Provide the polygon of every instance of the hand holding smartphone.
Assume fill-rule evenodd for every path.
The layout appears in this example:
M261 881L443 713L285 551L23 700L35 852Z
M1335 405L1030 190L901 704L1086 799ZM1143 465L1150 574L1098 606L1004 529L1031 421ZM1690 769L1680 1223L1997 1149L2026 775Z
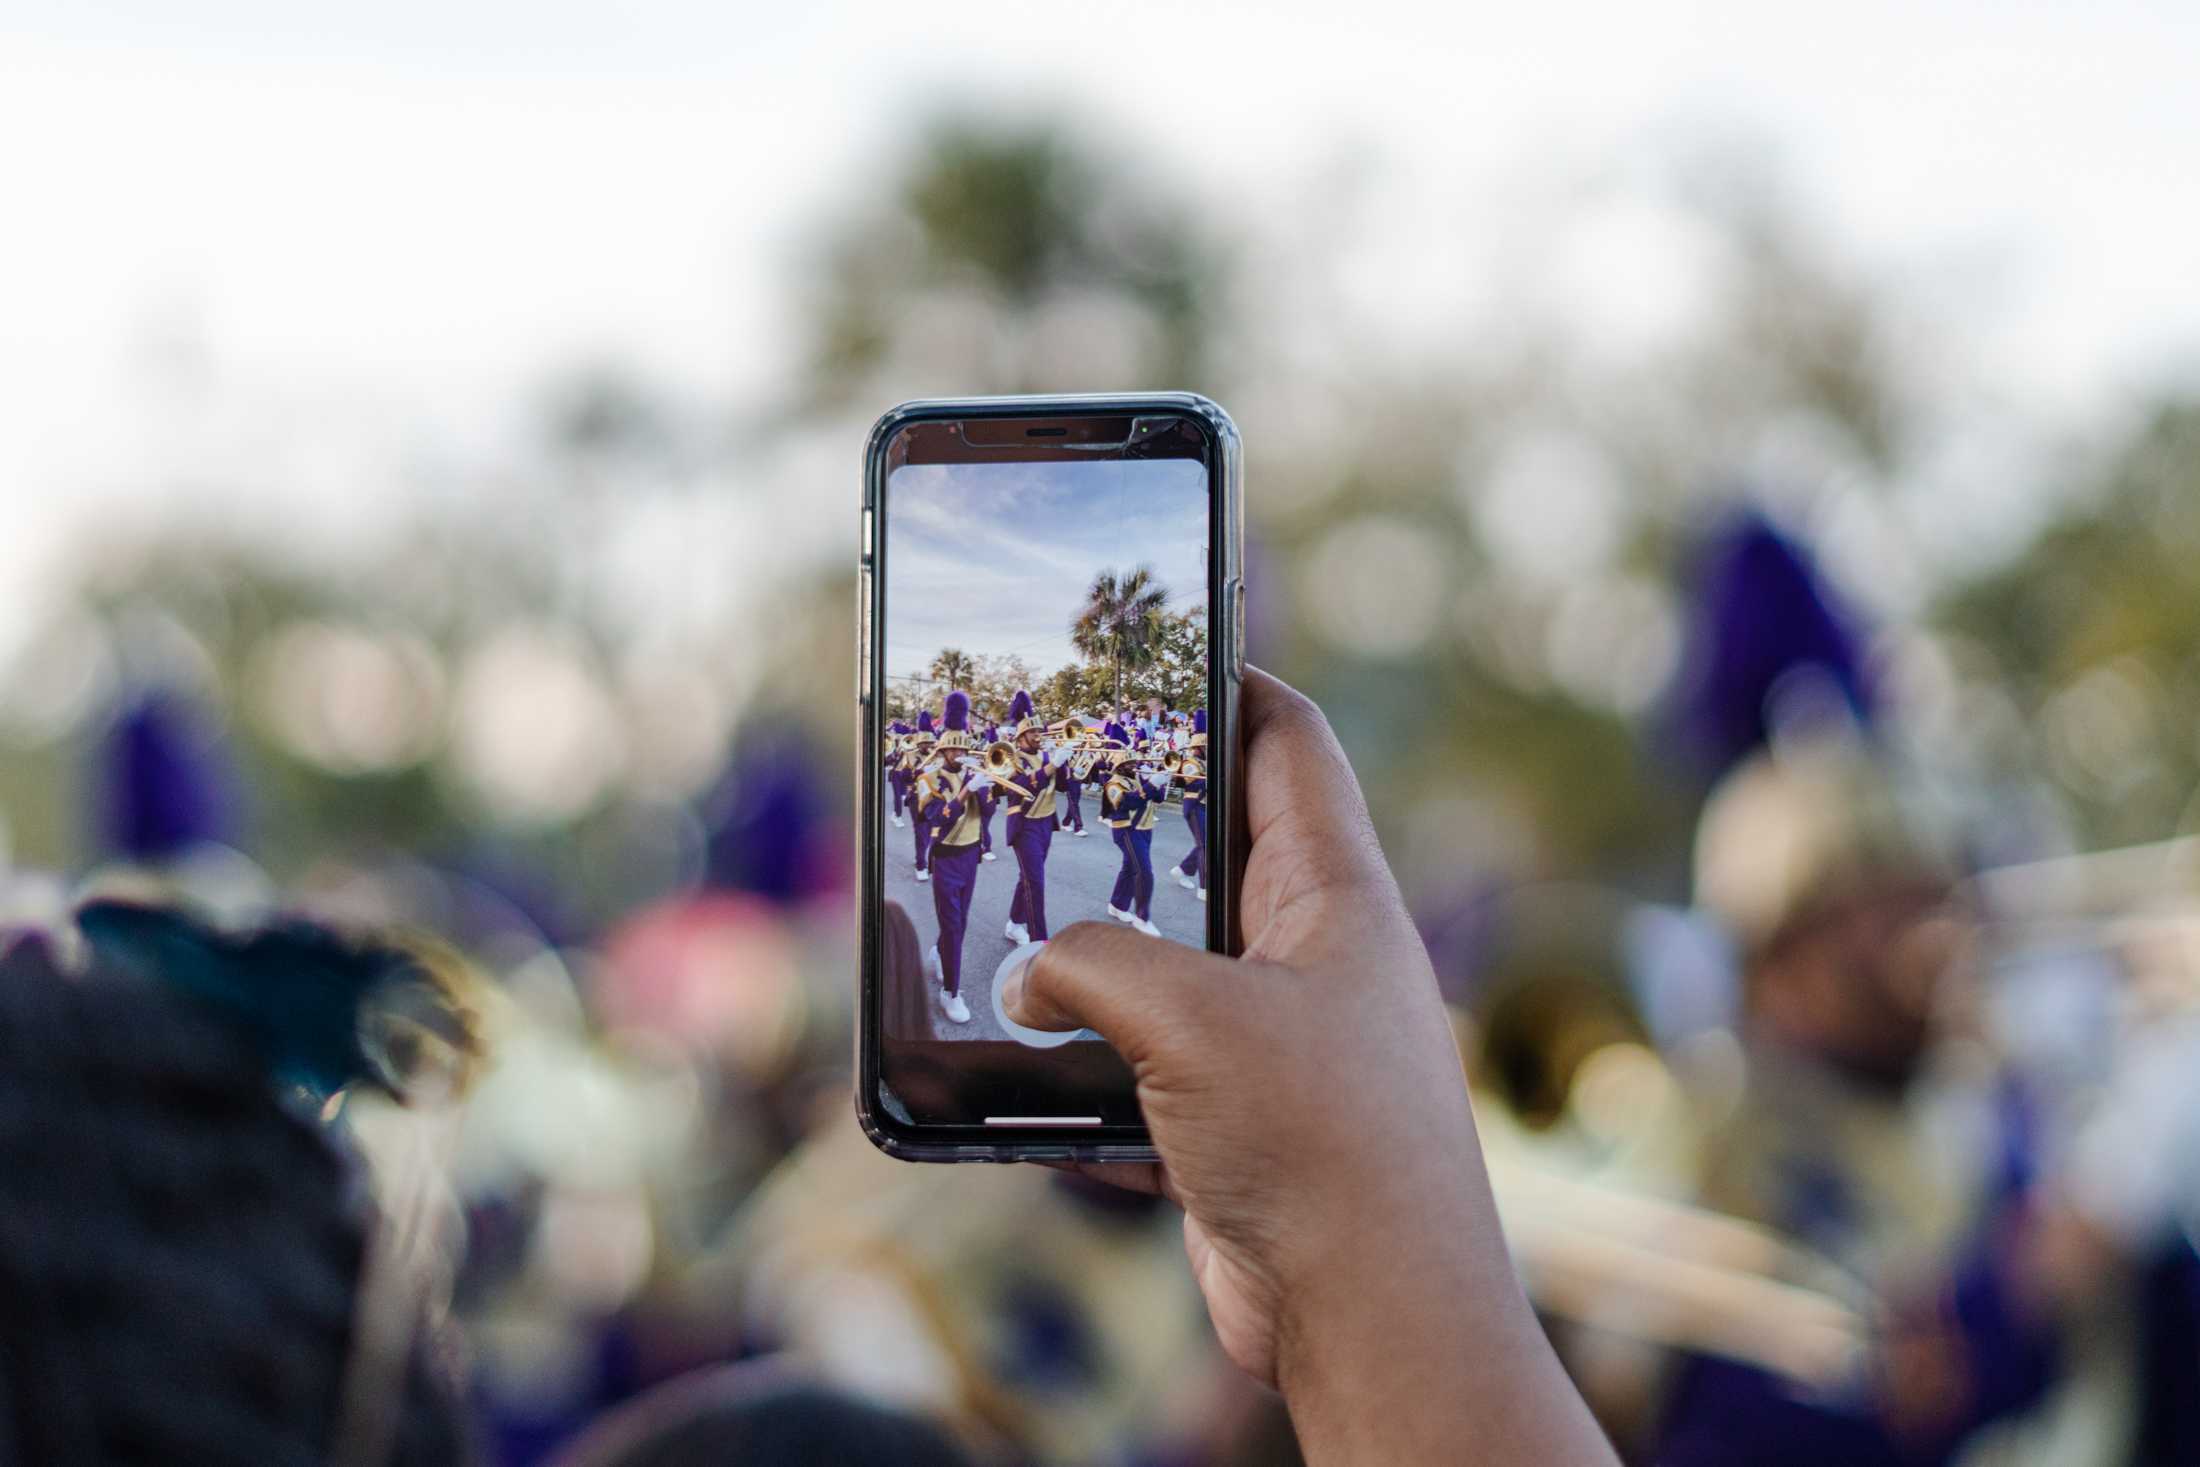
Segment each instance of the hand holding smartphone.
M1111 921L1213 952L1235 951L1243 821L1239 803L1237 704L1243 665L1239 438L1223 410L1195 395L1155 395L923 401L892 409L873 429L866 462L859 614L859 699L863 738L863 975L858 1106L867 1134L886 1151L911 1160L1146 1159L1153 1154L1128 1065L1095 1033L1037 1031L1015 1023L1001 1007L1001 988L1060 928L1081 920Z

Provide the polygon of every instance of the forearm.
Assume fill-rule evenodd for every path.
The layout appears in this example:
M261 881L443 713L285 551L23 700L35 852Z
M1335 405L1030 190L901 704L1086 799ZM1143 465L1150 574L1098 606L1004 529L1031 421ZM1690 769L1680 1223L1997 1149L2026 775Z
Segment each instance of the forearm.
M1454 1228L1432 1248L1426 1229L1401 1228L1396 1239L1378 1222L1332 1250L1335 1265L1301 1291L1279 1340L1278 1377L1310 1467L1350 1467L1471 1460L1489 1467L1603 1467L1617 1460L1550 1348L1521 1291L1498 1232L1494 1208L1484 1200L1452 1213Z

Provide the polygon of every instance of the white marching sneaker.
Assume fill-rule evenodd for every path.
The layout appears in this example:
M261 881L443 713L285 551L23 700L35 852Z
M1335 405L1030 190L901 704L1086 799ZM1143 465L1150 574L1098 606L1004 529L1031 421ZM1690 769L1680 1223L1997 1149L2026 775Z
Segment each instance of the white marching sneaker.
M899 829L904 828L904 822L901 816L897 815L892 818L892 824L894 828Z
M1180 866L1172 869L1170 873L1177 881L1179 885L1186 889L1197 889L1197 883L1194 878L1184 873Z
M1198 889L1197 894L1197 899L1204 904L1208 899L1208 894L1206 889L1203 887Z
M997 854L991 851L987 851L982 854L982 860L988 862L994 861Z
M942 993L944 1010L949 1020L958 1024L965 1024L971 1021L971 1012L960 994L946 992L943 988Z
M1085 838L1089 836L1090 832L1086 829L1082 828L1078 828L1074 833L1079 838Z
M1135 929L1147 935L1155 937L1161 936L1158 927L1149 920L1143 919L1134 919L1131 924Z
M1130 922L1135 920L1134 913L1116 908L1111 904L1108 908L1108 913L1119 921Z
M1029 932L1025 925L1011 921L1005 925L1004 935L1008 940L1020 946L1030 942Z
M915 873L915 880L921 883L930 881L928 869L918 868Z

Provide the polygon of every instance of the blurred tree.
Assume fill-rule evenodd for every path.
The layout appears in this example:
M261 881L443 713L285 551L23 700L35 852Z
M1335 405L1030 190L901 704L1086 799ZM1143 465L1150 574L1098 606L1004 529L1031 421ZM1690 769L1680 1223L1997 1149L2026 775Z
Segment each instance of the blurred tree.
M926 127L894 184L831 229L810 308L813 344L805 398L816 408L861 407L919 394L945 378L967 393L1167 386L1206 387L1227 314L1220 305L1223 253L1198 227L1192 208L1061 124L1040 120L1011 123L949 115Z
M1126 572L1106 568L1096 574L1073 621L1070 634L1073 647L1085 657L1106 662L1112 671L1111 695L1118 704L1123 699L1125 671L1148 667L1158 656L1168 592L1154 579L1151 566L1141 565Z
M1935 624L1986 655L1967 675L2013 697L2022 716L2023 740L2014 750L1980 749L2017 763L1996 772L2024 779L2048 778L2059 791L2086 845L2121 845L2200 830L2200 662L2193 650L2200 645L2200 401L2162 402L2109 456L2090 484L2067 500L2064 513L2010 563L1954 589L1936 607Z

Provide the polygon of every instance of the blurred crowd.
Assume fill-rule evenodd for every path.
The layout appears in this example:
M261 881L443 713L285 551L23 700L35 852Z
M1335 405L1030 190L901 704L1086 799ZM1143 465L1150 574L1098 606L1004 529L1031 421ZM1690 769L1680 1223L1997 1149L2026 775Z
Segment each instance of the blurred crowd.
M1253 655L1317 697L1338 724L1438 967L1516 1261L1568 1368L1629 1460L1675 1466L2200 1462L2200 834L2199 412L2172 393L2132 405L1982 549L1920 507L1980 439L2030 443L1972 389L1907 367L1903 313L1746 187L1661 198L1727 275L1701 321L1625 362L1568 354L1562 334L1437 362L1308 367L1347 333L1277 340L1222 226L1054 126L949 120L914 143L892 188L848 212L808 284L815 353L732 433L742 494L806 504L853 535L862 427L894 398L919 392L1193 386L1229 405L1247 436ZM493 1464L903 1460L1186 1467L1294 1460L1283 1410L1218 1355L1167 1205L1032 1168L907 1168L873 1153L852 1122L852 628L846 554L757 570L747 601L718 594L706 501L726 484L679 468L720 441L615 372L577 378L509 484L326 568L218 527L105 525L0 654L0 1033L2 1278L25 1290L47 1251L96 1277L114 1255L63 1246L96 1213L177 1244L170 1268L252 1271L312 1227L362 1322L326 1350L325 1387L394 1368ZM134 1097L117 1133L198 1182L62 1192L66 1143L103 1085ZM252 1128L204 1125L205 1071L258 1065L276 1106ZM443 1326L421 1360L375 1360L376 1288L422 1302ZM294 1174L301 1220L199 1245L175 1217L219 1218ZM135 1363L117 1347L104 1375L49 1381L49 1405L129 1393ZM122 974L141 1008L48 1002L95 971ZM69 1328L188 1340L178 1311L84 1324ZM338 1217L346 1185L372 1192L384 1231L341 1234ZM309 1430L396 1438L324 1404Z

